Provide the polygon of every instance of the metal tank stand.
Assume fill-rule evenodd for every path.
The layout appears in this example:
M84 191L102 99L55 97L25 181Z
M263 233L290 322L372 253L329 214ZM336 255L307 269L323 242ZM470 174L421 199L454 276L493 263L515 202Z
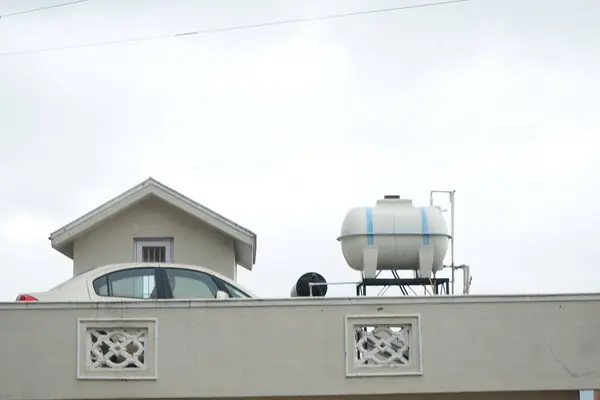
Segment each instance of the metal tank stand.
M380 295L386 291L391 287L398 286L403 295L411 295L411 291L415 296L416 294L412 287L421 288L431 288L430 293L434 295L450 294L450 278L421 278L417 277L413 278L404 278L400 277L397 271L391 270L393 278L364 278L356 285L356 296L367 296L367 287L382 287L379 294ZM381 271L379 271L378 276Z
M403 278L399 279L391 278L366 278L356 285L356 296L367 296L367 287L387 287L398 286L404 295L410 295L407 289L415 286L420 288L425 287L431 287L433 295L448 294L450 290L450 278L434 278L430 279L426 278Z

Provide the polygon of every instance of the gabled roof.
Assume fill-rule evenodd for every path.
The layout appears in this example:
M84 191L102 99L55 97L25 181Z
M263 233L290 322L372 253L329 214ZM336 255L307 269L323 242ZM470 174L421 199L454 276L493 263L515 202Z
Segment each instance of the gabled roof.
M250 270L255 262L257 238L256 234L196 202L150 177L145 181L61 228L50 234L52 247L69 257L73 259L74 242L75 238L92 229L109 218L131 206L136 204L149 197L154 196L187 213L235 240L236 260L238 264Z

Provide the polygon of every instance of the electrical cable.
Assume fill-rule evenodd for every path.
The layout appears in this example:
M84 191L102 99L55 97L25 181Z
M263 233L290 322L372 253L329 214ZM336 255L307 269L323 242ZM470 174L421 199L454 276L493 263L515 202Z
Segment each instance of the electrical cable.
M23 11L10 13L8 14L0 15L0 19L5 18L16 16L39 11L62 7L75 4L85 2L90 0L74 0L76 1L72 1L64 3L57 4L49 6L32 9Z
M26 50L0 53L0 56L18 55L45 52L63 50L104 46L172 38L195 35L202 35L223 32L242 30L281 25L339 18L349 17L370 14L380 13L419 8L438 6L456 3L467 2L471 0L449 0L447 1L439 2L380 9L370 10L350 13L334 14L324 16L301 18L248 25L242 25L224 28L220 28L185 32L170 34L127 39L118 40L75 45L59 46L55 47Z

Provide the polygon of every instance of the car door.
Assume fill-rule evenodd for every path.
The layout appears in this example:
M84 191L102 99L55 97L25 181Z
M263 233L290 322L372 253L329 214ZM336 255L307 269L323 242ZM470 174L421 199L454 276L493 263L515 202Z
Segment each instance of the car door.
M217 292L224 289L218 285L212 275L201 271L183 268L173 267L160 267L159 269L163 275L162 280L165 284L165 294L166 298L179 299L216 299Z
M109 272L101 276L93 278L91 283L90 298L95 301L130 300L154 300L166 297L165 286L162 282L162 276L156 266L143 266L145 267L125 268Z

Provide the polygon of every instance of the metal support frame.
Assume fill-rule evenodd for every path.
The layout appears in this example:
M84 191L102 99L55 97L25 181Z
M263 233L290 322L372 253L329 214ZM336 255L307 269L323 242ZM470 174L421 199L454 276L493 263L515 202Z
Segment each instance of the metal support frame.
M387 287L398 286L404 295L409 295L407 289L413 286L424 287L430 286L432 290L432 295L449 294L449 287L450 279L446 278L396 278L365 278L356 285L356 296L367 296L367 287Z

